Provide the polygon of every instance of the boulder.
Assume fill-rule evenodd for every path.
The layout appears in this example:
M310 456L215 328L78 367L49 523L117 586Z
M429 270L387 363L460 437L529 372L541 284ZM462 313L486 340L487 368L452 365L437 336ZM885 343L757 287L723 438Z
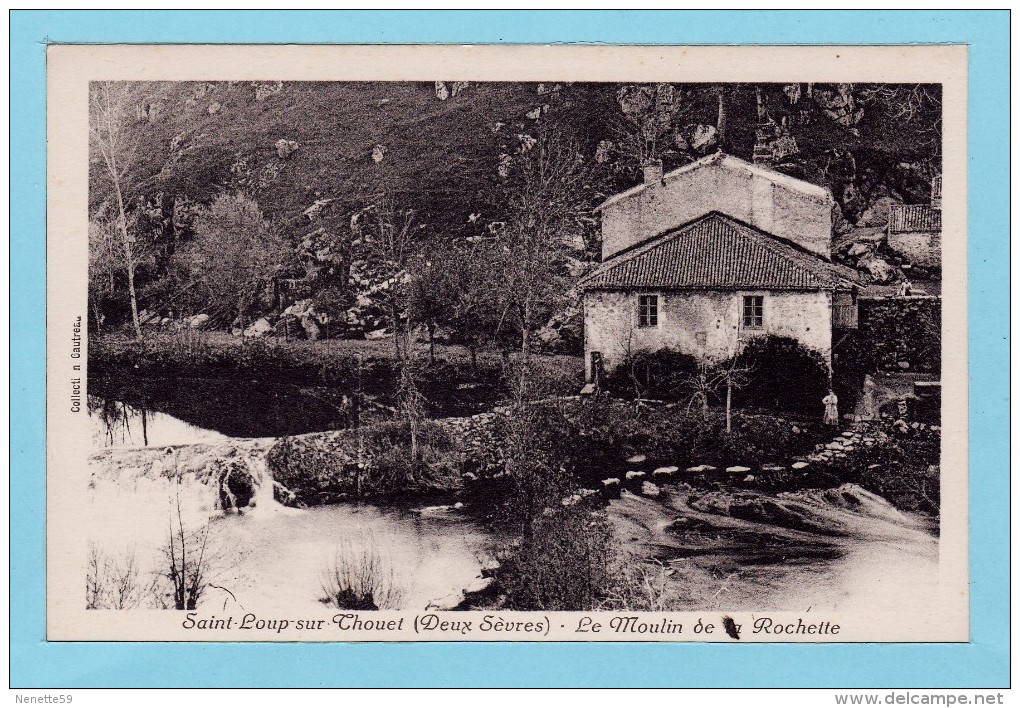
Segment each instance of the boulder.
M188 326L190 329L201 330L207 329L210 325L211 318L208 314L203 313L196 315L188 320Z
M458 594L452 594L429 602L426 606L426 611L453 611L461 609L465 602L463 593Z
M298 150L300 146L299 143L293 140L281 139L275 142L275 147L277 154L280 159L285 159Z
M749 474L742 480L746 483L751 483L755 482L755 476Z
M641 487L640 492L642 496L653 498L656 498L660 496L661 492L658 486L648 481L643 481Z
M888 224L891 205L897 205L902 204L902 201L890 196L881 196L874 201L862 214L858 220L857 225L861 227L873 227L884 226Z
M495 578L491 577L481 577L474 580L463 590L464 600L468 602L483 600L495 596L498 587Z
M736 465L725 468L727 473L738 474L742 474L750 472L750 467Z
M679 470L679 468L674 466L668 466L655 469L652 473L653 480L664 482L671 480Z
M609 478L602 481L602 491L606 499L619 499L621 494L621 480L618 478Z
M860 242L852 244L846 253L852 257L860 257L872 253L873 247L871 244Z
M896 269L885 260L875 255L869 255L862 258L858 261L858 266L863 269L867 270L873 281L877 283L888 283L895 279L897 275Z
M639 464L645 462L647 458L645 454L637 454L627 458L626 462L630 464Z
M686 472L695 473L714 472L717 468L713 466L705 464L694 466L686 469Z
M716 126L705 124L697 124L695 125L686 126L685 131L688 135L687 141L691 149L697 152L702 152L715 145L718 139L718 132Z
M315 341L321 338L321 330L317 322L313 317L307 315L300 318L301 326L305 333L307 339Z
M261 338L274 331L274 328L265 317L258 319L247 328L244 330L243 335L250 338Z
M800 470L808 467L810 463L803 461L798 461L791 465L792 469L796 470Z

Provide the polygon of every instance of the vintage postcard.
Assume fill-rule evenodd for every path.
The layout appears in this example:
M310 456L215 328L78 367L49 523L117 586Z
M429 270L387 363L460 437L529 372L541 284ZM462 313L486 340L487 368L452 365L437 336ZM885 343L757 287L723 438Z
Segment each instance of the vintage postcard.
M435 641L968 642L966 216L966 48L961 46L810 47L53 45L48 51L47 639L57 641Z

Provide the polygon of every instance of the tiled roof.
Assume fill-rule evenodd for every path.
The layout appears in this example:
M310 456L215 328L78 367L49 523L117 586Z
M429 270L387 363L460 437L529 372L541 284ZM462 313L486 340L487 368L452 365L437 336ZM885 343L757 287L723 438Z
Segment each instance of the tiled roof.
M891 205L889 216L889 233L922 232L933 232L941 230L941 210L926 204L918 205Z
M736 289L821 290L848 289L859 282L856 271L827 261L797 248L768 234L718 213L714 212L609 259L581 281L581 287L587 290L647 288L668 289Z

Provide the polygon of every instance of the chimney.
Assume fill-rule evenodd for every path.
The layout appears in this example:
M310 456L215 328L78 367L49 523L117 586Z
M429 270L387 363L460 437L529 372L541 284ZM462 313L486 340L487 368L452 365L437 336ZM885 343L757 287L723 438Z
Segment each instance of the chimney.
M642 164L643 176L643 183L646 185L661 183L663 176L663 166L661 160L650 160Z
M930 198L931 206L936 209L941 210L942 196L942 177L941 174L934 176L931 182L931 196Z

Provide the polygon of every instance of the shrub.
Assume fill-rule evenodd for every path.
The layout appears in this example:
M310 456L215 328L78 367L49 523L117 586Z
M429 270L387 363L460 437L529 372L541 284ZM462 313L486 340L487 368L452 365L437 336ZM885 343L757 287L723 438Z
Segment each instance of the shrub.
M347 541L338 547L333 560L323 572L320 581L323 594L322 602L339 609L356 610L400 609L405 591L397 579L393 562L384 558L370 539L355 546Z
M592 511L582 504L553 509L536 519L530 535L506 541L495 554L501 565L496 574L497 581L506 598L505 608L515 610L584 611L597 609L608 595L611 588L612 533L608 517L604 512Z
M104 552L96 543L89 542L86 569L86 609L134 609L144 606L156 592L156 577L146 577L142 571L134 547L130 548L118 557Z
M877 362L876 349L873 341L858 331L850 334L840 341L833 351L833 388L839 399L841 410L847 412L854 410L861 396L865 376L877 372Z
M804 346L792 338L769 335L750 340L736 358L736 366L750 369L749 381L744 387L733 391L734 405L738 406L799 413L820 417L822 409L821 399L827 394L829 379L829 370L825 361L819 353Z
M661 349L651 352L639 352L632 355L609 374L606 379L606 385L614 394L627 397L649 398L663 400L677 400L693 394L689 382L699 371L699 362L695 357L672 349Z
M410 443L410 433L406 422L387 422L352 430L306 437L281 438L268 452L266 460L275 480L294 495L294 502L309 505L327 504L353 498L385 498L407 493L441 490L448 491L459 486L460 453L455 443L443 429L433 423L423 421L418 462L413 460Z

